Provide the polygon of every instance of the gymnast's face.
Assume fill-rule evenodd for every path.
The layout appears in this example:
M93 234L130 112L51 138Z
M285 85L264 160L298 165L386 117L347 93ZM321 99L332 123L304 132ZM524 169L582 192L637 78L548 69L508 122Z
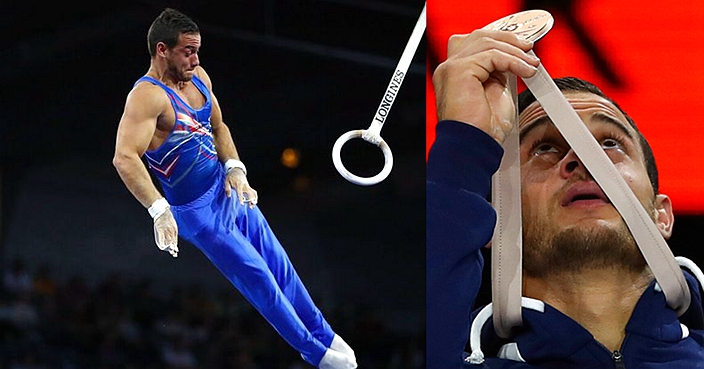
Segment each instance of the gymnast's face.
M166 50L167 71L179 81L187 82L191 80L193 76L195 68L199 65L199 59L198 54L201 44L201 38L199 33L185 34L180 34L178 43L172 48Z
M543 258L542 252L570 252L570 250L560 250L555 240L563 240L567 249L587 238L583 247L588 250L599 250L589 242L611 241L604 248L611 249L623 246L625 254L618 253L611 257L632 257L640 260L641 256L620 215L588 172L582 163L537 102L523 110L519 122L521 138L520 151L521 159L522 193L526 270L530 273L532 259ZM671 227L671 210L669 200L665 195L655 196L647 173L643 152L640 146L637 133L620 110L607 100L594 94L583 92L567 92L565 96L640 201L657 222L664 235L668 238ZM549 263L557 262L566 255L556 254ZM540 261L534 268L547 268ZM661 214L666 216L660 221ZM585 256L579 251L579 257Z

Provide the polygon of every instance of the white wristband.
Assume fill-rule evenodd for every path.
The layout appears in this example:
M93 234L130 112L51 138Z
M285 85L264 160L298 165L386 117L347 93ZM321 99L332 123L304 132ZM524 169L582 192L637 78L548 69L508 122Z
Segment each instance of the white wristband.
M160 198L156 200L155 200L149 208L148 211L153 220L155 220L169 209L170 205L169 204L165 198Z
M240 169L245 173L243 174L247 175L247 171L245 166L244 163L239 160L235 159L228 159L224 164L225 169L227 174L230 170L237 168Z

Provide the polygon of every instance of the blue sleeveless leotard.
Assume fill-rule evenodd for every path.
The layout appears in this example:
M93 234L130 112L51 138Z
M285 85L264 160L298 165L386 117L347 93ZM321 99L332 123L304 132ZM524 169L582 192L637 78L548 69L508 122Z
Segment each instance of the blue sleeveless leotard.
M150 168L161 183L165 198L173 205L185 204L197 198L208 190L219 174L220 166L214 144L210 120L212 104L210 94L207 88L197 76L192 77L192 82L204 96L206 100L205 104L199 109L194 109L186 103L170 88L152 77L144 76L136 82L147 81L161 87L167 94L174 109L176 119L173 129L162 145L155 150L147 151L145 155Z

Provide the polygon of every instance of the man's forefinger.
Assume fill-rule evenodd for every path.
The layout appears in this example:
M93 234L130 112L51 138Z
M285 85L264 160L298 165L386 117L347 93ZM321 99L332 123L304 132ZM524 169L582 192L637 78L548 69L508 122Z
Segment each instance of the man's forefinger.
M242 187L239 187L235 190L237 190L237 192L240 204L244 204L245 200L246 201L244 189L243 191Z
M228 198L231 197L231 186L229 182L230 181L225 180L224 188L226 195Z

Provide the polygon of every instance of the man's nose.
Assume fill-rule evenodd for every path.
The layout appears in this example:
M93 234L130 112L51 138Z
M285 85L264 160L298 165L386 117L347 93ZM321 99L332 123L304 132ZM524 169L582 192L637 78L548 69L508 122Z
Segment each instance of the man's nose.
M559 166L561 178L562 177L566 179L578 171L586 171L586 169L581 161L577 156L574 150L570 149L567 153L561 160Z

